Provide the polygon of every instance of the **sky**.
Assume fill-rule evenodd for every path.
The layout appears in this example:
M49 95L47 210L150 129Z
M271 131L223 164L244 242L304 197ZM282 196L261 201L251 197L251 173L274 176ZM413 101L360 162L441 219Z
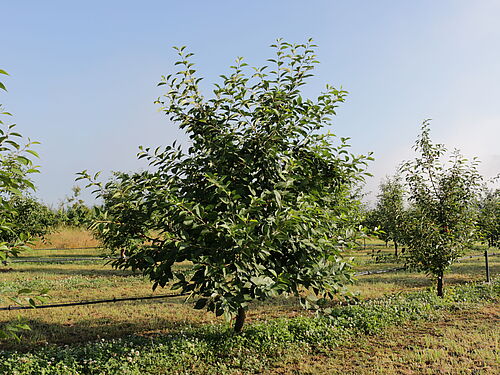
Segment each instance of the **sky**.
M372 151L375 159L368 167L373 176L367 179L365 190L372 201L382 178L394 174L400 162L414 157L412 148L423 120L431 118L431 136L434 142L443 143L451 150L458 147L466 157L481 159L480 172L488 178L500 173L500 3L496 0L463 1L459 0L354 0L350 1L328 0L182 1L28 1L0 1L3 19L0 23L0 67L11 74L3 80L9 93L0 93L0 101L12 115L20 133L41 143L37 148L41 173L34 178L37 186L36 196L54 208L70 193L78 171L102 172L105 180L114 171L137 171L147 166L136 158L139 145L152 146L166 145L186 138L154 102L162 93L162 87L156 87L161 77L175 71L176 53L171 47L185 45L192 53L207 96L212 83L220 82L219 75L227 73L236 56L243 56L250 65L262 66L273 52L269 47L278 37L293 43L301 43L312 37L316 44L319 63L303 93L307 97L315 97L329 84L349 91L346 102L341 105L329 129L338 136L351 137L352 152L365 154ZM90 191L82 196L92 204Z

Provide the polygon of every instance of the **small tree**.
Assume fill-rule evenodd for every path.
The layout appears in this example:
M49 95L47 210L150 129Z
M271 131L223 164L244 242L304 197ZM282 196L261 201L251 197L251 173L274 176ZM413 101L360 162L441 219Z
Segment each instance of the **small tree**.
M53 230L57 223L56 216L52 210L32 197L25 195L14 195L8 202L12 209L11 216L9 220L11 224L10 231L3 233L0 240L11 243L14 242L24 235L31 237L40 237L42 238Z
M379 231L376 235L385 242L393 241L395 249L395 256L398 256L398 244L402 243L404 236L404 218L405 214L404 203L404 188L402 183L400 177L396 175L392 178L388 177L380 185L380 192L377 197L378 199L373 215Z
M316 62L313 44L293 45L279 41L275 44L276 58L268 60L275 68L261 67L246 75L246 63L238 57L231 74L223 77L222 85L216 85L211 99L205 99L200 92L190 53L179 47L181 71L163 78L161 85L167 85L167 94L158 100L164 112L188 134L191 143L187 151L176 145L141 152L139 156L148 160L152 170L134 174L119 173L98 193L104 200L105 217L97 226L105 245L115 249L126 248L126 257L117 260L114 266L141 270L154 282L153 289L175 280L175 287L198 298L194 308L204 308L229 318L236 317L234 330L241 330L250 301L285 294L301 295L307 288L316 298L331 297L351 278L348 265L342 258L341 248L354 240L357 228L351 214L359 203L353 198L354 188L361 180L367 157L350 155L345 137L337 141L331 133L319 133L330 121L338 104L344 101L347 92L330 87L315 101L301 97L300 91ZM181 272L174 272L174 264L187 260L193 263L193 272L188 276Z
M81 197L81 187L75 185L72 189L72 195L68 197L61 203L57 213L57 219L60 224L71 227L88 227L93 221L95 214L94 208L89 208Z
M479 202L478 227L481 240L490 247L500 247L500 189L493 191L485 191Z
M429 134L429 121L425 121L422 126L422 132L413 148L420 154L414 160L405 162L402 166L401 170L406 177L406 185L411 208L406 225L406 238L405 242L409 250L408 259L411 264L437 277L437 292L439 296L443 296L443 281L444 273L472 242L474 238L475 221L474 206L476 200L481 178L477 170L477 161L468 162L457 150L452 154L447 164L443 164L442 160L446 152L444 145L432 143Z

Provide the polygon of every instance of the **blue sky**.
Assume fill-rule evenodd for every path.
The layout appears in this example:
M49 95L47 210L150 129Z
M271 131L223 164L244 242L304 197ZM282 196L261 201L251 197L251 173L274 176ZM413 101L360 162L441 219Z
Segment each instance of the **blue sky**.
M432 136L434 141L446 144L449 149L458 148L468 157L478 156L482 161L481 170L488 178L500 172L500 23L500 2L495 0L462 1L458 0L298 1L110 1L1 1L2 17L0 28L1 67L12 75L4 80L9 90L0 100L13 115L20 132L42 143L38 148L42 173L36 177L37 197L54 206L70 192L76 173L84 169L103 172L106 177L112 170L133 171L146 166L135 158L139 145L152 146L169 144L183 136L153 102L163 91L156 86L162 76L174 71L175 52L170 47L185 45L195 54L194 60L207 88L227 71L236 56L244 56L251 65L263 65L273 52L268 46L279 36L290 42L303 42L311 36L318 45L319 65L303 95L316 96L327 83L349 90L347 102L340 107L331 129L337 135L351 137L352 150L361 154L372 150L376 159L369 168L375 176L367 181L367 190L376 191L379 182L385 175L394 173L398 164L412 156L411 148L424 118L432 118Z

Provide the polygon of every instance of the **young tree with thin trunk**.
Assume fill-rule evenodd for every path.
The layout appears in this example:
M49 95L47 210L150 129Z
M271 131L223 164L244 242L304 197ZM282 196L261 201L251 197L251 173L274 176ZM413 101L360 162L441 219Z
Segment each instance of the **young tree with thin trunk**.
M402 165L401 170L406 179L406 187L411 210L406 222L406 236L405 243L408 248L408 259L410 263L437 278L437 294L442 297L444 293L443 284L444 272L457 260L471 244L475 237L475 204L477 200L481 179L477 169L478 161L474 159L470 162L466 159L456 150L451 155L447 163L442 161L447 152L443 144L432 144L430 137L429 120L423 123L421 133L416 142L414 148L418 155L414 160L407 161Z

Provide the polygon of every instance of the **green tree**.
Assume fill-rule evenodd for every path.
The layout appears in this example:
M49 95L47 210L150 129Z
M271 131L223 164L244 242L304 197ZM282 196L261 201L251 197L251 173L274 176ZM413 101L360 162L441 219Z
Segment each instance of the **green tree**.
M500 189L490 191L486 190L480 200L479 204L478 227L481 240L490 247L500 247Z
M88 227L94 218L96 209L88 207L80 196L81 194L81 188L75 185L72 189L72 195L65 198L58 209L57 216L58 221L63 225L71 227Z
M34 185L29 178L29 174L38 172L38 168L34 166L30 158L38 155L30 148L38 142L23 142L23 137L15 131L15 125L4 123L5 118L11 116L0 103L0 229L0 260L4 261L9 257L18 255L25 247L25 243L28 237L25 233L17 232L14 221L16 210L14 205L15 197L20 196L22 190L34 189ZM29 329L27 325L18 322L9 324L0 330L0 337L16 337L19 331ZM38 297L46 291L33 295L32 291L25 289L19 291L17 296L10 300L16 303L22 303L25 296L29 303L35 305L36 300L41 301ZM0 89L7 91L5 85L0 81ZM0 69L0 75L9 75L5 71ZM0 301L4 292L0 290Z
M16 241L25 234L31 237L40 237L42 238L53 230L57 223L56 215L50 208L39 202L33 197L26 195L15 195L10 198L8 203L12 209L9 221L11 224L9 231L2 233L1 241L11 243Z
M250 301L281 295L303 295L307 289L312 297L301 302L313 305L315 298L331 298L351 277L349 266L342 258L341 249L353 241L357 231L357 215L350 215L357 210L356 185L360 183L368 157L350 155L346 138L337 139L332 133L320 133L325 125L329 124L338 104L344 101L346 92L329 87L315 100L302 98L300 90L317 62L312 43L293 45L279 41L273 46L276 57L267 61L272 65L256 68L247 76L247 65L241 57L237 59L230 75L222 76L222 83L215 85L212 98L206 100L200 92L194 66L184 48L178 48L181 70L164 78L160 84L167 86L166 95L158 100L163 110L189 136L189 146L186 150L175 144L164 148L142 149L138 157L148 159L150 170L133 174L119 173L98 192L104 203L103 219L97 225L104 245L117 251L125 247L126 257L116 260L115 267L139 269L154 282L153 288L175 281L174 287L197 298L195 308L208 310L235 320L234 331L241 331ZM193 262L193 273L174 272L174 264L185 261Z
M15 215L15 211L12 204L16 196L20 196L23 190L35 188L32 182L29 178L29 174L38 172L38 168L34 166L30 158L33 156L38 157L35 151L30 148L39 142L32 142L28 140L25 144L21 143L23 139L20 133L15 132L15 125L11 124L6 124L3 119L12 115L4 110L0 103L0 114L2 117L0 120L0 213L0 259L4 260L9 256L15 256L22 248L22 244L25 236L19 234L13 238L13 219ZM5 85L0 81L0 89L6 90ZM7 75L5 71L0 69L0 74ZM10 241L5 241L6 237Z
M476 201L481 178L477 170L477 161L468 162L456 149L452 154L447 164L442 161L446 154L445 145L432 143L429 134L429 120L422 124L422 131L415 144L414 149L419 154L414 160L405 162L401 169L406 178L406 187L411 208L406 223L406 238L405 242L409 250L408 259L411 264L431 274L437 278L437 292L439 296L443 296L443 281L444 273L472 242L474 238L475 222L475 213L474 206Z
M380 185L380 192L377 197L377 203L373 213L375 222L378 228L377 236L385 242L393 241L395 249L395 256L398 256L398 244L401 244L404 238L405 217L404 198L404 187L400 177L397 175L392 178L388 177Z

